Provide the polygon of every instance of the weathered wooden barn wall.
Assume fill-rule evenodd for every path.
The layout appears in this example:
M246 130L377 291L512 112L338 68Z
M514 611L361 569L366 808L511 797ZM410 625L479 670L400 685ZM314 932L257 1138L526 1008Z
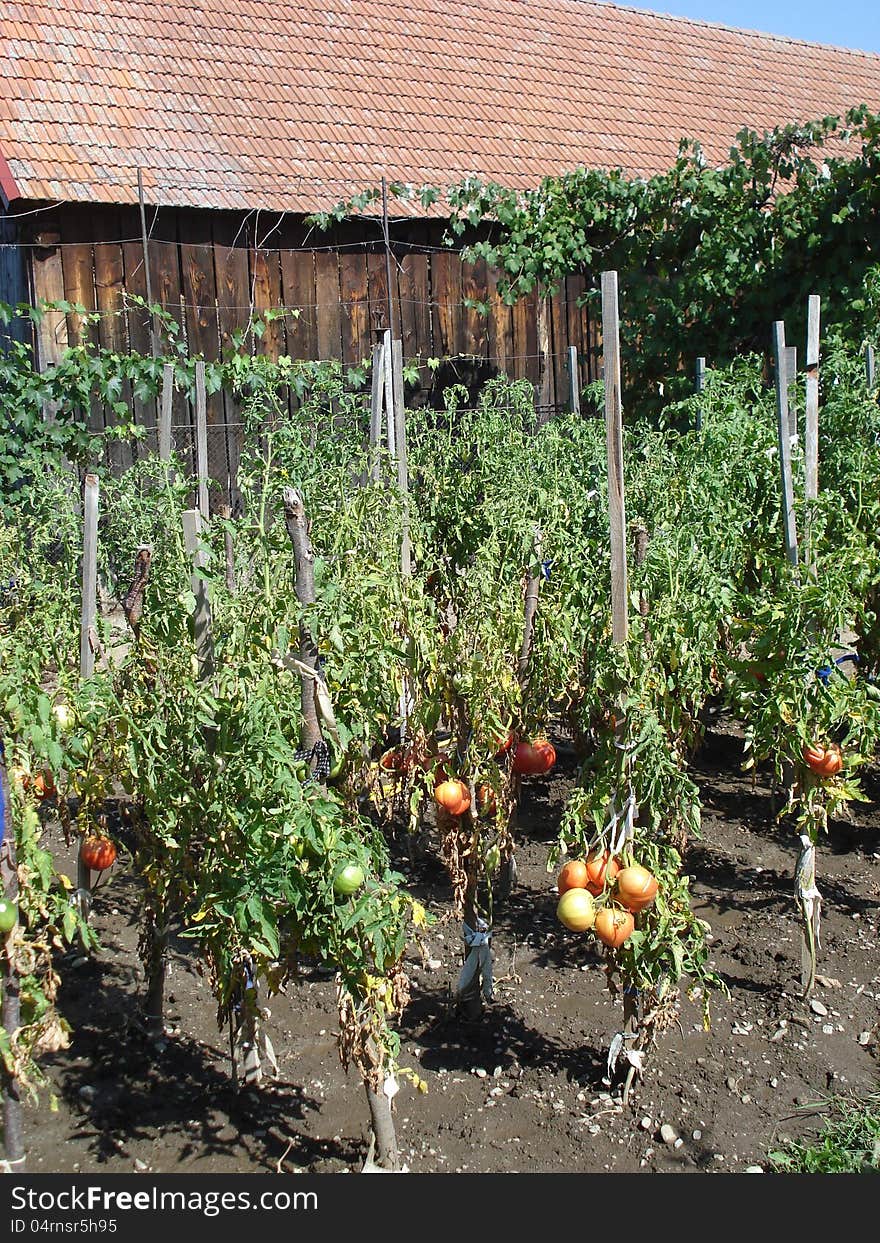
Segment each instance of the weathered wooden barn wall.
M19 223L6 215L0 203L0 302L13 306L21 302L27 302L29 293L25 252L18 244ZM13 319L10 323L2 328L2 337L24 341L27 337L27 326L21 319Z
M301 359L338 359L348 366L362 362L390 322L385 256L380 223L355 219L324 233L293 216L147 208L150 284L153 299L182 326L190 353L214 360L233 344L233 333L246 328L253 314L286 307L290 313L272 321L262 337L250 343L255 352ZM395 333L401 335L405 360L420 359L424 389L433 381L427 358L456 359L463 378L501 373L533 382L540 405L562 408L569 400L569 346L577 346L581 387L596 376L596 344L587 309L577 303L586 286L584 276L572 276L540 312L537 293L509 308L497 294L498 274L481 262L470 264L442 245L442 223L427 221L392 222L392 296ZM36 299L72 301L100 314L99 327L85 326L78 315L49 314L39 329L37 348L40 366L47 366L86 329L100 345L118 351L151 352L146 312L125 302L124 294L147 296L147 285L138 208L66 205L22 219L21 230ZM210 474L221 481L233 475L239 447L235 413L224 394L212 394L208 405ZM189 441L189 411L179 395L174 420L179 448ZM155 407L137 408L138 421L155 428ZM488 304L488 315L466 305L465 299ZM116 447L121 463L129 451Z

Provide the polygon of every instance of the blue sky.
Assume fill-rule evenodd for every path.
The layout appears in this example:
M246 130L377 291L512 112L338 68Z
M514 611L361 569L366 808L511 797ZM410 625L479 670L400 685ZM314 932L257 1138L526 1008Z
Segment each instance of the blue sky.
M877 0L789 0L620 0L636 7L824 43L880 53L880 17Z

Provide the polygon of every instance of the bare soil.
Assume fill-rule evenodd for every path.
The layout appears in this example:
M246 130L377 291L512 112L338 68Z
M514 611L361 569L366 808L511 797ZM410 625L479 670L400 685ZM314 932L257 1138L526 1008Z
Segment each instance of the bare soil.
M741 745L733 732L715 728L693 765L704 801L703 835L685 854L696 911L712 925L714 962L731 994L713 997L711 1031L703 1030L699 1005L683 999L680 1020L651 1055L626 1109L604 1080L609 1040L622 1025L621 1004L610 997L600 955L591 939L568 933L556 922L554 877L546 872L546 858L575 769L563 758L555 777L528 780L520 816L519 882L495 920L496 999L477 1024L454 1018L447 1001L461 964L460 927L448 918L450 887L435 857L397 861L413 888L439 918L426 939L431 968L413 958L411 1003L401 1022L403 1061L429 1082L425 1096L403 1078L396 1102L397 1136L412 1172L731 1172L762 1164L781 1139L816 1132L822 1114L808 1107L831 1092L872 1090L878 1081L878 998L880 994L880 773L869 773L865 786L874 803L855 806L852 823L834 823L820 849L818 882L825 901L816 1003L812 1006L799 998L800 936L792 892L797 841L790 825L779 824L769 783L740 774ZM103 943L99 956L64 961L60 1007L74 1030L70 1048L45 1061L58 1105L27 1110L28 1167L33 1172L339 1172L360 1170L368 1141L367 1107L356 1071L343 1072L335 1050L335 995L332 977L316 972L269 1002L268 1030L279 1062L279 1078L236 1096L231 1085L226 1036L217 1031L215 1004L190 942L175 941L167 998L172 1032L158 1054L145 1040L135 1021L143 977L137 957L139 886L123 863L95 894L94 922ZM51 828L52 847L73 868L58 828ZM661 1140L661 1125L671 1126L681 1144Z

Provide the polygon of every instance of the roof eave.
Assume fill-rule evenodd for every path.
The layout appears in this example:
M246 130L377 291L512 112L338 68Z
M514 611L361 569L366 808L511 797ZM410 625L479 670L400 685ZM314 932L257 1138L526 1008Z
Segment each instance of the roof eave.
M21 193L2 151L0 151L0 197L4 210L8 210L11 202L22 197Z

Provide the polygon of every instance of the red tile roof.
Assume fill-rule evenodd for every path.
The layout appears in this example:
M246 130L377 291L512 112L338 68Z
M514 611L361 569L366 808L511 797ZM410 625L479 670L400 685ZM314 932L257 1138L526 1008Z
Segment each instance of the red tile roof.
M737 131L838 114L861 102L880 112L880 57L583 0L178 0L4 0L0 9L0 148L3 189L13 180L22 198L129 203L136 201L139 166L151 204L314 211L377 182L383 173L393 180L446 186L470 173L520 187L582 164L649 174L669 166L682 136L700 139L710 160L723 160Z

